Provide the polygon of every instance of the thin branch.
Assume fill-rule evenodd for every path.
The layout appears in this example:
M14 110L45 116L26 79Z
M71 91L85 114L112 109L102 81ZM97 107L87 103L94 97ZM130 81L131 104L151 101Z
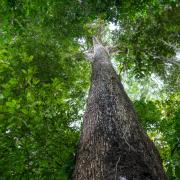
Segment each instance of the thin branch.
M162 60L163 61L167 63L173 64L178 66L179 68L180 66L180 62L178 62L176 57L169 58L162 56L153 56L153 58Z
M94 60L94 53L88 52L84 52L85 58L91 62L95 61Z
M166 40L161 40L161 42L162 42L166 45L176 50L178 49L177 46L165 41Z
M105 47L111 56L111 54L114 54L124 53L127 54L128 53L128 49L126 48L123 50L119 49L121 48L117 46L107 46Z

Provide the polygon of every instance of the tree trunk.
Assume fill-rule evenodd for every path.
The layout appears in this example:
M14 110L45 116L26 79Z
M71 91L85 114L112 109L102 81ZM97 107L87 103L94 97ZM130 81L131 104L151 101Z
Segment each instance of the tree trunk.
M107 52L101 44L97 47L94 46L94 60L92 64L92 82L89 94L86 111L84 115L82 131L76 159L75 169L73 175L73 180L165 180L167 179L163 171L160 156L153 143L146 134L139 123L131 102L126 94L122 85L111 63Z

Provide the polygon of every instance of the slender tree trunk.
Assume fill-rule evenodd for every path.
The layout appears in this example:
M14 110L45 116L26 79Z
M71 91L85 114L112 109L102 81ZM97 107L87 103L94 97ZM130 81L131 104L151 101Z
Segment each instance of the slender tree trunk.
M75 169L73 175L73 180L165 180L167 179L163 171L160 156L153 143L148 137L140 125L130 100L126 94L122 85L114 69L113 68L108 55L103 46L99 46L95 49L94 60L92 64L92 82L89 94L86 111L84 115L83 125L76 161Z

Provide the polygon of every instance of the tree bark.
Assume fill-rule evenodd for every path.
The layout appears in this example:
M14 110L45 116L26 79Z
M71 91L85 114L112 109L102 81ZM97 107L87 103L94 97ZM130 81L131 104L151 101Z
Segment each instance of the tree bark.
M130 100L126 94L122 85L110 61L108 54L103 47L99 45L95 50L94 55L94 60L92 64L92 81L86 108L83 120L83 125L76 159L76 163L73 175L73 180L167 180L163 170L160 156L153 143L146 134L139 123L134 109Z

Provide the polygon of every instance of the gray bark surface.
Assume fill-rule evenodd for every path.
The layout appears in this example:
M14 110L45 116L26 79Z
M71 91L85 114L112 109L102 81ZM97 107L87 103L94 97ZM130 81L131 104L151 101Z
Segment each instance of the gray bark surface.
M83 125L76 159L76 163L73 175L73 180L167 180L163 170L160 156L153 143L146 134L139 123L131 102L126 94L122 85L111 63L107 52L102 45L94 43L94 60L92 64L92 82L87 103L87 107L83 119Z

